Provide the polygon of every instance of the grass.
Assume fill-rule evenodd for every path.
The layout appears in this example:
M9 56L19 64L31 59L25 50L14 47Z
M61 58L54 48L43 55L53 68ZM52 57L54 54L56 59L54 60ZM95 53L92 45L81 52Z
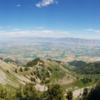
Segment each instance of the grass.
M66 85L62 85L62 90L63 88L64 93L66 93L66 89L71 88L69 87L73 88L70 90L73 91L75 90L75 87L82 88L92 86L96 84L95 82L95 78L98 79L99 79L98 81L100 80L100 79L100 78L99 78L100 74L96 74L90 75L92 74L88 75L84 74L86 75L78 75L76 76L81 76L82 79L82 77L85 78L91 78L92 80L92 82L89 82L85 84L83 84L83 83L80 79L79 81L77 80L74 82L70 84Z

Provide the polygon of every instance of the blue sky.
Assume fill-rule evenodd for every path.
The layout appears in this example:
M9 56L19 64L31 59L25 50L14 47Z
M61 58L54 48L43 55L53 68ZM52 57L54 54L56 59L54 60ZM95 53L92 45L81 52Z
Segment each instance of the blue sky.
M100 39L100 0L0 0L0 37L16 37L21 36L41 37L69 37L95 39Z

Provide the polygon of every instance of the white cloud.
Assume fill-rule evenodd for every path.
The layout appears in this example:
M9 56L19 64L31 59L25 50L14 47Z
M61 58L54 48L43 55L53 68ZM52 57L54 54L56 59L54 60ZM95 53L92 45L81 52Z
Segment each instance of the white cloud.
M20 29L14 29L11 31L18 31L22 29Z
M45 27L37 27L37 29L43 29Z
M69 32L67 31L63 32L61 32L59 33L65 34L69 34Z
M4 27L0 27L0 29L2 28Z
M100 30L95 30L95 32L100 33Z
M53 31L49 30L44 30L40 32L44 33L55 33Z
M20 7L19 3L17 6L18 7Z
M37 3L36 6L40 8L43 6L47 6L54 3L58 4L58 2L54 0L42 0L42 1Z
M40 8L41 6L41 4L39 3L35 5Z
M87 29L87 31L95 31L92 29Z
M68 33L70 32L64 31L59 31L47 30L43 30L41 31L10 31L12 32L5 31L1 31L0 34L5 35L6 34L8 36L18 36L16 37L20 36L18 37L23 36L21 37L25 36L24 37L30 36L28 37L57 37L64 36L68 36Z
M11 26L6 26L9 27Z
M55 1L56 4L58 4L58 1Z
M88 31L92 31L98 33L100 33L100 30L88 29L86 30Z

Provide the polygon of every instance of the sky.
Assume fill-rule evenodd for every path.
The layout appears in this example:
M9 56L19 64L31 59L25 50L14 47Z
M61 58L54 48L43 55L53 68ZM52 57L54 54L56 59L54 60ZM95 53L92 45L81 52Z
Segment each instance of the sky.
M95 39L100 39L100 0L0 0L0 38L9 37L58 37L56 38L63 37L72 37L76 38Z

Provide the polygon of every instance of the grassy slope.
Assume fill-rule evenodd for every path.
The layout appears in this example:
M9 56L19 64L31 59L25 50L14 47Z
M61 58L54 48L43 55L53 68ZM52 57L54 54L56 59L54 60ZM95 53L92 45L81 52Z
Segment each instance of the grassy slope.
M41 59L41 61L37 61L37 63L36 63L32 66L28 66L28 70L26 71L25 72L25 67L19 66L17 64L7 63L1 60L0 61L0 83L2 84L1 87L4 86L4 87L17 89L20 85L24 85L26 81L27 82L31 82L31 77L36 79L36 83L40 83L42 80L45 82L48 78L50 81L50 83L60 83L58 82L65 84L71 83L71 82L75 81L75 77L74 77L71 75L69 75L71 68L66 64L62 62L60 63L57 62L49 59ZM47 77L47 74L48 70L51 74L50 77ZM37 75L38 72L41 76L41 80ZM70 83L69 79L70 81L69 77L73 79L72 80ZM17 69L17 73L16 74L15 69ZM20 70L22 67L22 73ZM33 73L36 72L36 75ZM43 79L44 77L46 79L44 80Z
M90 63L86 64L81 67L76 69L75 71L78 73L83 74L100 74L100 62L96 62L94 63Z

